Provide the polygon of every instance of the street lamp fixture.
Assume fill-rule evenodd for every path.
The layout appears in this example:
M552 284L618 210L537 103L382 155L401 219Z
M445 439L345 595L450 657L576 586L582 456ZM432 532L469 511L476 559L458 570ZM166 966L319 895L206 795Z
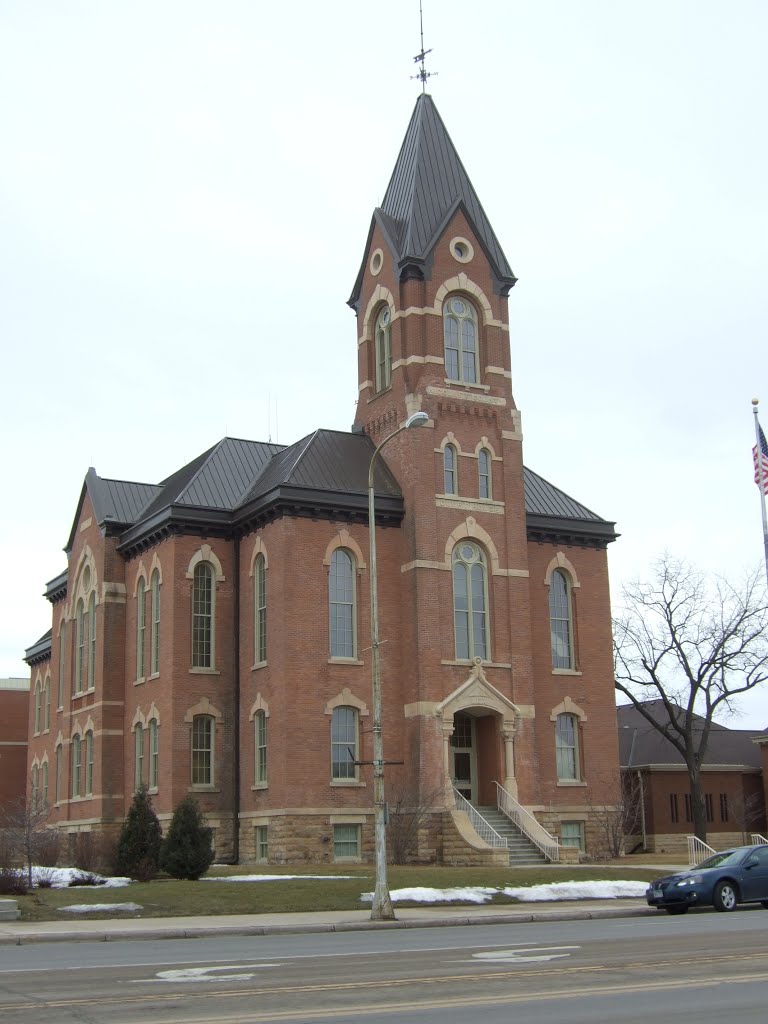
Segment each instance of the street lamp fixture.
M371 914L371 920L394 920L395 916L387 882L385 799L384 790L384 766L382 724L382 699L378 620L376 545L375 532L374 470L377 457L382 448L394 437L404 430L424 425L429 419L427 412L415 412L404 423L382 440L376 448L371 458L368 477L368 501L370 604L372 657L373 747L373 769L375 824L375 886Z

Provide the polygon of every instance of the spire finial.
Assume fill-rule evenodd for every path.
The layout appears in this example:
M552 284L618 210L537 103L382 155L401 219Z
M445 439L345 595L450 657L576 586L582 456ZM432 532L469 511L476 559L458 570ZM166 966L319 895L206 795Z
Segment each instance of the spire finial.
M425 65L425 59L428 54L432 52L432 49L424 50L423 19L422 0L419 0L420 18L420 32L421 48L420 53L413 58L414 62L420 65L417 75L411 76L413 79L420 80L422 84L422 92L426 92L426 83L428 78L438 74L435 72L427 72Z

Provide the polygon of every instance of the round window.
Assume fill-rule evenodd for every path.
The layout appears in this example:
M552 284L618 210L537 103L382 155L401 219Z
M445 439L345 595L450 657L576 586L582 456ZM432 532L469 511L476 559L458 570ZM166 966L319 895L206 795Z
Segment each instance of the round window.
M381 271L383 264L383 253L381 249L376 249L371 256L369 267L372 275L376 276Z
M461 546L460 553L462 560L469 562L475 560L477 556L477 551L474 545L466 543Z
M461 316L465 314L466 310L466 305L461 299L455 298L451 300L451 311L456 314Z

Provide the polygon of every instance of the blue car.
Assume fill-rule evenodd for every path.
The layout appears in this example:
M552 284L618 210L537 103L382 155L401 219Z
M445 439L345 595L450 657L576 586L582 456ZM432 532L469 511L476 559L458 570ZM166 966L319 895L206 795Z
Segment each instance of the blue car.
M654 880L646 892L647 903L651 906L666 910L670 915L685 914L691 906L708 905L721 912L734 911L739 903L758 902L768 910L768 844L739 847L719 852L689 870Z

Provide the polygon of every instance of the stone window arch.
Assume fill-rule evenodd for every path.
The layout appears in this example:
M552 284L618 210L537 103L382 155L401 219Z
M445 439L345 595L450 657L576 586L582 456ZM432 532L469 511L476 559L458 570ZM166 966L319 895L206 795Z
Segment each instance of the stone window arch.
M556 767L558 784L565 785L582 783L583 777L582 762L583 764L582 725L588 718L582 709L566 696L562 702L554 708L550 716L555 726L555 741Z
M463 540L455 546L452 555L452 565L455 655L457 660L470 660L477 657L484 661L490 660L490 622L487 559L483 548L473 541Z
M448 380L467 384L477 384L480 380L479 336L477 311L473 303L462 293L449 293L443 304L443 321L445 374Z
M216 596L218 585L225 580L221 563L209 544L204 544L195 553L190 561L186 575L192 582L191 604L192 628L192 640L191 663L193 671L215 672L216 658Z

